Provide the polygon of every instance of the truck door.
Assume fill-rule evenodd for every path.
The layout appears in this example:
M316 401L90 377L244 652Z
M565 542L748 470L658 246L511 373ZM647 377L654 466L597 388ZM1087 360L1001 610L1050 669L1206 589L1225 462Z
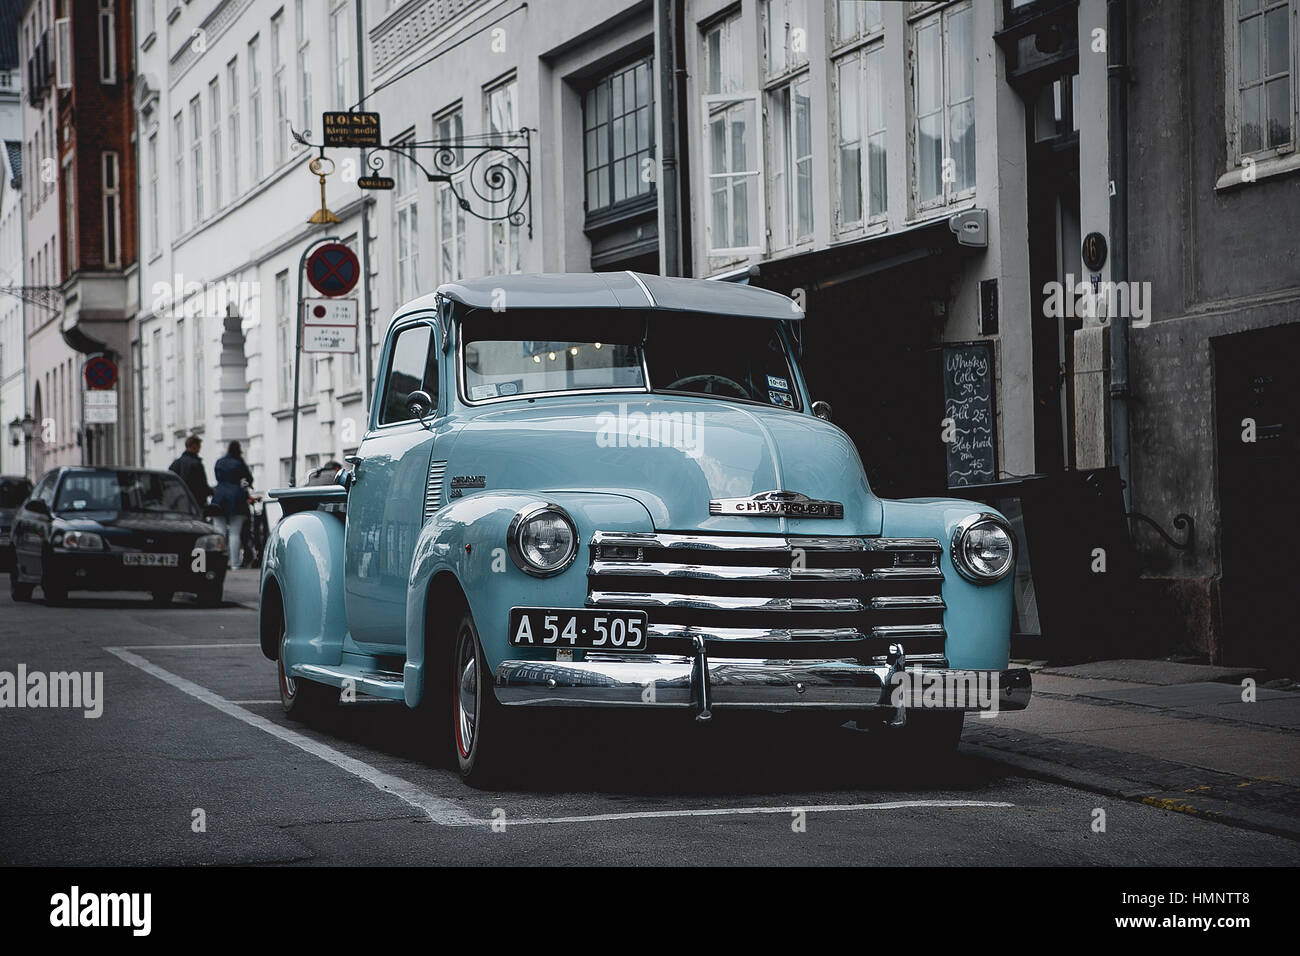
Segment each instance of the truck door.
M417 389L427 392L436 404L439 398L437 334L432 313L402 319L391 333L383 359L369 430L359 448L348 498L345 543L345 598L351 636L360 644L404 646L407 582L416 539L422 526L426 488L440 410L434 407L421 422L408 409L408 396Z

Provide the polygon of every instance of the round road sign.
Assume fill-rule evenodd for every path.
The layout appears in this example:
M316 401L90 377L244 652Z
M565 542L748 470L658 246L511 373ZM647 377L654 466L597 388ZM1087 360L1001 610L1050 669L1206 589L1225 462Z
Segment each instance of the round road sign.
M309 257L307 263L307 278L311 285L320 293L325 296L335 297L345 295L355 287L360 277L360 268L357 256L349 247L340 243L329 243L315 250Z
M107 357L97 356L87 360L84 366L83 373L87 387L96 390L105 390L114 388L118 380L118 369L116 363Z

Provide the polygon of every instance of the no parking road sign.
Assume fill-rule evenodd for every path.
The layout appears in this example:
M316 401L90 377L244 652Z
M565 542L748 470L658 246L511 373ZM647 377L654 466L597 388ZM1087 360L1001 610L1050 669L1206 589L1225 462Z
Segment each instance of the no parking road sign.
M115 388L118 380L118 369L116 363L104 356L96 356L88 359L84 364L83 373L87 389L104 390Z
M335 297L345 295L355 287L360 277L360 268L357 256L350 248L341 243L328 243L315 250L309 257L307 263L307 277L312 287L324 296Z

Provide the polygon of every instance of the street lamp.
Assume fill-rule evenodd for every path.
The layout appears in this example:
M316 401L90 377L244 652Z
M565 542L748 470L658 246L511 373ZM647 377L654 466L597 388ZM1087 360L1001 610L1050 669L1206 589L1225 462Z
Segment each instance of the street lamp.
M22 420L16 416L8 425L10 442L12 446L17 447L22 443L23 435Z
M21 419L17 417L8 424L10 443L15 447L21 445L30 446L36 431L37 420L28 412ZM29 467L29 450L25 446L24 453L24 475Z

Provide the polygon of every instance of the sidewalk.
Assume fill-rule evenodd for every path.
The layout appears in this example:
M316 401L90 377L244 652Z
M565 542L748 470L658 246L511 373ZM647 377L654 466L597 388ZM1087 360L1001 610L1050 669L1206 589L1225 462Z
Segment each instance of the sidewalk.
M962 745L970 752L1011 765L1025 773L1106 794L1300 840L1300 690L1255 686L1255 702L1243 701L1243 680L1252 677L1252 670L1162 661L1115 660L1066 667L1034 669L1034 694L1027 711L1002 713L992 719L967 717Z

